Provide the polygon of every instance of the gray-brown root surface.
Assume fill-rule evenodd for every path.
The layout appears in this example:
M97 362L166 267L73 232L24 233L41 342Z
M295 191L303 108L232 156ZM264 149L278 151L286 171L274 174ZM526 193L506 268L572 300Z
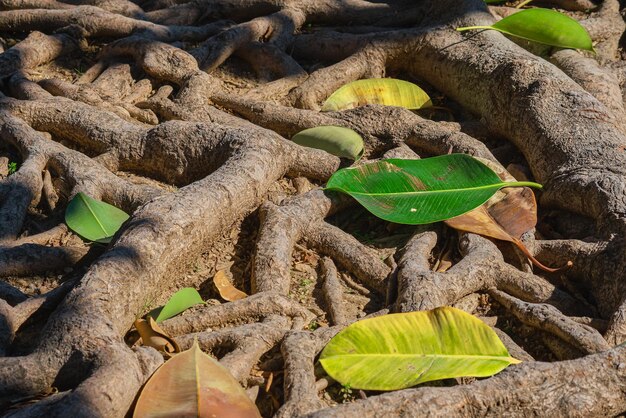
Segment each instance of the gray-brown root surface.
M626 75L621 42L624 11L617 0L543 2L570 11L592 35L598 55L543 48L490 31L459 33L458 26L488 25L518 9L486 6L481 0L318 0L89 0L0 0L0 409L8 416L126 417L143 384L166 359L154 349L135 343L133 321L162 304L181 287L196 287L210 303L163 322L162 328L185 349L197 338L202 349L218 358L255 400L264 416L290 417L497 416L616 416L626 413L626 326L626 136L624 102ZM545 265L573 267L549 274L537 270L512 246L438 224L415 227L389 224L372 217L348 198L319 188L338 169L350 163L324 152L296 145L288 139L299 130L321 125L352 127L366 140L364 161L382 158L422 158L456 151L482 157L545 186L538 194L540 223L521 237L531 253ZM347 388L325 374L316 357L335 333L362 317L445 307L457 306L491 325L512 354L525 361L487 379L451 381L383 394ZM357 79L390 76L416 82L427 90L438 108L429 112L373 105L337 112L319 112L323 101L339 86ZM64 225L63 214L70 199L81 192L116 206L132 215L108 245L86 243ZM248 297L232 302L221 300L211 278L222 269Z

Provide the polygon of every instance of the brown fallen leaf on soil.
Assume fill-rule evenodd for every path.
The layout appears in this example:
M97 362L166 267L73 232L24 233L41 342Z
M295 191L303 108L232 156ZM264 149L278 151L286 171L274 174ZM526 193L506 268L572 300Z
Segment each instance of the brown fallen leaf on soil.
M224 300L229 301L234 301L246 298L248 295L234 287L223 270L219 270L215 275L213 280L216 287L220 295Z
M566 266L555 268L547 267L537 260L524 245L520 239L525 232L535 227L537 220L537 206L534 194L529 187L516 187L514 188L504 188L499 191L483 205L467 213L444 221L447 225L458 230L466 231L501 240L512 242L523 252L534 265L548 272L554 272L571 267L572 261L568 262ZM481 158L476 158L496 172L503 181L517 181L513 176L492 162Z
M152 347L169 355L180 352L178 344L161 329L150 315L147 320L141 319L136 320L134 324L142 340L143 345Z
M261 416L256 406L247 395L245 391L224 366L220 365L217 361L200 350L197 340L190 349L174 356L163 364L152 376L145 385L139 397L133 414L133 418L162 417L192 417L207 418L212 417L235 418L260 418Z

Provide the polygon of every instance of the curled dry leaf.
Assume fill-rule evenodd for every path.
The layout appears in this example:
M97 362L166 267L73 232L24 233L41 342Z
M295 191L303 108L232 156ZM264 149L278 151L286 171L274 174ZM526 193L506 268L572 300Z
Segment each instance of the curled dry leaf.
M214 279L214 283L220 295L224 300L229 301L234 301L246 298L248 295L234 287L223 270L220 270L215 274Z
M190 349L174 356L160 367L147 382L140 395L133 414L133 418L164 417L192 417L207 418L211 417L230 418L261 418L260 413L245 391L227 370L214 359L201 351L196 340Z
M162 330L150 315L147 320L141 319L136 320L134 325L141 337L143 345L152 347L167 354L172 354L180 352L180 349L175 340L170 337Z
M501 189L483 205L469 212L445 221L447 225L458 230L474 233L489 237L514 243L529 259L534 265L548 272L554 272L571 266L571 262L561 268L550 268L537 261L520 239L524 233L535 227L537 220L537 206L534 194L530 188L526 187L519 188L507 188ZM508 182L518 181L501 167L488 160L475 157L495 171L502 180Z

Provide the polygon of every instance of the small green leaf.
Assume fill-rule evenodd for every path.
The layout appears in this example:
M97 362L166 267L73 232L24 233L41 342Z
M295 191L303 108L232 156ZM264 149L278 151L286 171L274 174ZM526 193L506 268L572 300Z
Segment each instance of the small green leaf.
M8 170L8 175L12 175L13 174L17 171L18 167L16 162L9 162L7 166Z
M364 146L362 137L357 133L351 129L335 126L320 126L301 131L292 137L292 141L300 145L323 150L338 157L350 158L357 161L362 155Z
M414 84L406 81L388 78L382 78L380 79L368 79L358 80L347 84L338 89L327 99L322 108L322 111L337 111L349 109L370 104L380 104L384 105L404 107L408 109L418 109L431 106L432 104L429 97L421 88Z
M442 307L435 310L386 315L356 322L340 332L329 342L320 355L320 363L328 374L343 385L358 389L373 390L394 390L406 388L428 381L467 376L480 377L490 376L519 361L511 357L505 347L491 328L475 317L456 308Z
M333 174L326 186L326 190L334 190L349 194L373 214L385 220L405 224L426 224L451 218L467 212L483 204L502 187L520 186L541 187L539 184L530 182L504 182L488 167L479 161L465 154L452 154L418 160L390 159L351 168L342 169Z
M532 41L558 47L580 49L594 52L592 41L586 29L575 20L561 13L549 9L534 8L521 11L504 18L490 26L477 26L457 28L458 32L473 29L493 29L503 33Z
M154 318L157 323L162 322L179 314L197 304L203 304L204 302L195 288L185 288L181 289L171 296L167 303L161 308L154 309L154 310L147 314Z
M80 191L69 203L65 212L65 221L69 228L76 233L87 240L108 243L121 226L129 217L129 215L112 205L94 199Z

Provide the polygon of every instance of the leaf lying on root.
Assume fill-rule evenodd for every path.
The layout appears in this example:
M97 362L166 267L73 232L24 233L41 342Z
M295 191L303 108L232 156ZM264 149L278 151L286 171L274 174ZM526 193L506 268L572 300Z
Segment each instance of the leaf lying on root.
M519 186L542 187L538 184L530 182L503 182L497 174L484 164L471 156L463 154L452 154L418 160L410 159L390 159L339 170L328 181L326 189L339 191L349 194L373 214L387 221L405 224L424 224L445 220L465 213L483 204L502 187Z
M445 223L452 228L463 231L470 232L497 239L514 243L529 259L534 265L548 272L555 272L572 266L571 261L565 266L558 268L551 268L544 265L533 256L520 239L523 234L535 227L537 220L537 206L534 194L531 189L524 187L522 188L505 188L500 190L483 205L462 215L446 220ZM515 178L509 173L489 160L476 158L496 172L500 179L506 182L516 182Z
M261 416L255 404L250 400L245 391L226 369L215 360L200 350L197 340L190 349L174 356L160 367L148 381L141 392L132 417L137 418L168 417L191 417L208 418L212 417L229 418L260 418Z
M246 298L248 295L234 287L223 270L219 270L215 275L213 280L216 287L221 297L225 300L230 302Z
M70 229L82 237L88 240L103 243L109 243L121 226L130 216L114 206L92 198L84 193L78 192L72 199L67 206L65 213L65 221Z
M511 357L507 350L493 330L477 318L458 309L449 307L442 307L435 310L386 315L356 322L340 332L327 344L320 356L320 363L330 376L342 384L353 388L369 390L394 390L406 388L428 381L467 376L480 377L490 376L519 361Z
M377 104L402 107L413 110L424 108L432 106L432 103L428 95L418 86L407 81L389 78L380 78L378 79L366 79L354 81L343 86L334 92L325 102L321 110L324 111L338 111L350 109L370 104Z
M592 40L587 31L580 23L566 15L550 9L532 8L515 13L504 18L490 26L477 26L457 28L457 32L474 29L493 29L509 35L540 43L558 47L587 50L593 52Z
M142 340L143 345L152 347L169 355L180 352L180 349L176 341L167 335L158 325L152 317L148 316L148 320L140 319L136 320L134 324Z
M205 303L196 289L192 288L182 288L173 295L172 295L168 301L163 307L155 309L147 314L154 319L158 324L181 313L193 306L199 304L203 304Z
M347 158L354 160L360 159L364 150L364 145L362 137L357 133L351 129L337 126L320 126L304 130L291 137L292 141L300 145L323 150L335 156Z

